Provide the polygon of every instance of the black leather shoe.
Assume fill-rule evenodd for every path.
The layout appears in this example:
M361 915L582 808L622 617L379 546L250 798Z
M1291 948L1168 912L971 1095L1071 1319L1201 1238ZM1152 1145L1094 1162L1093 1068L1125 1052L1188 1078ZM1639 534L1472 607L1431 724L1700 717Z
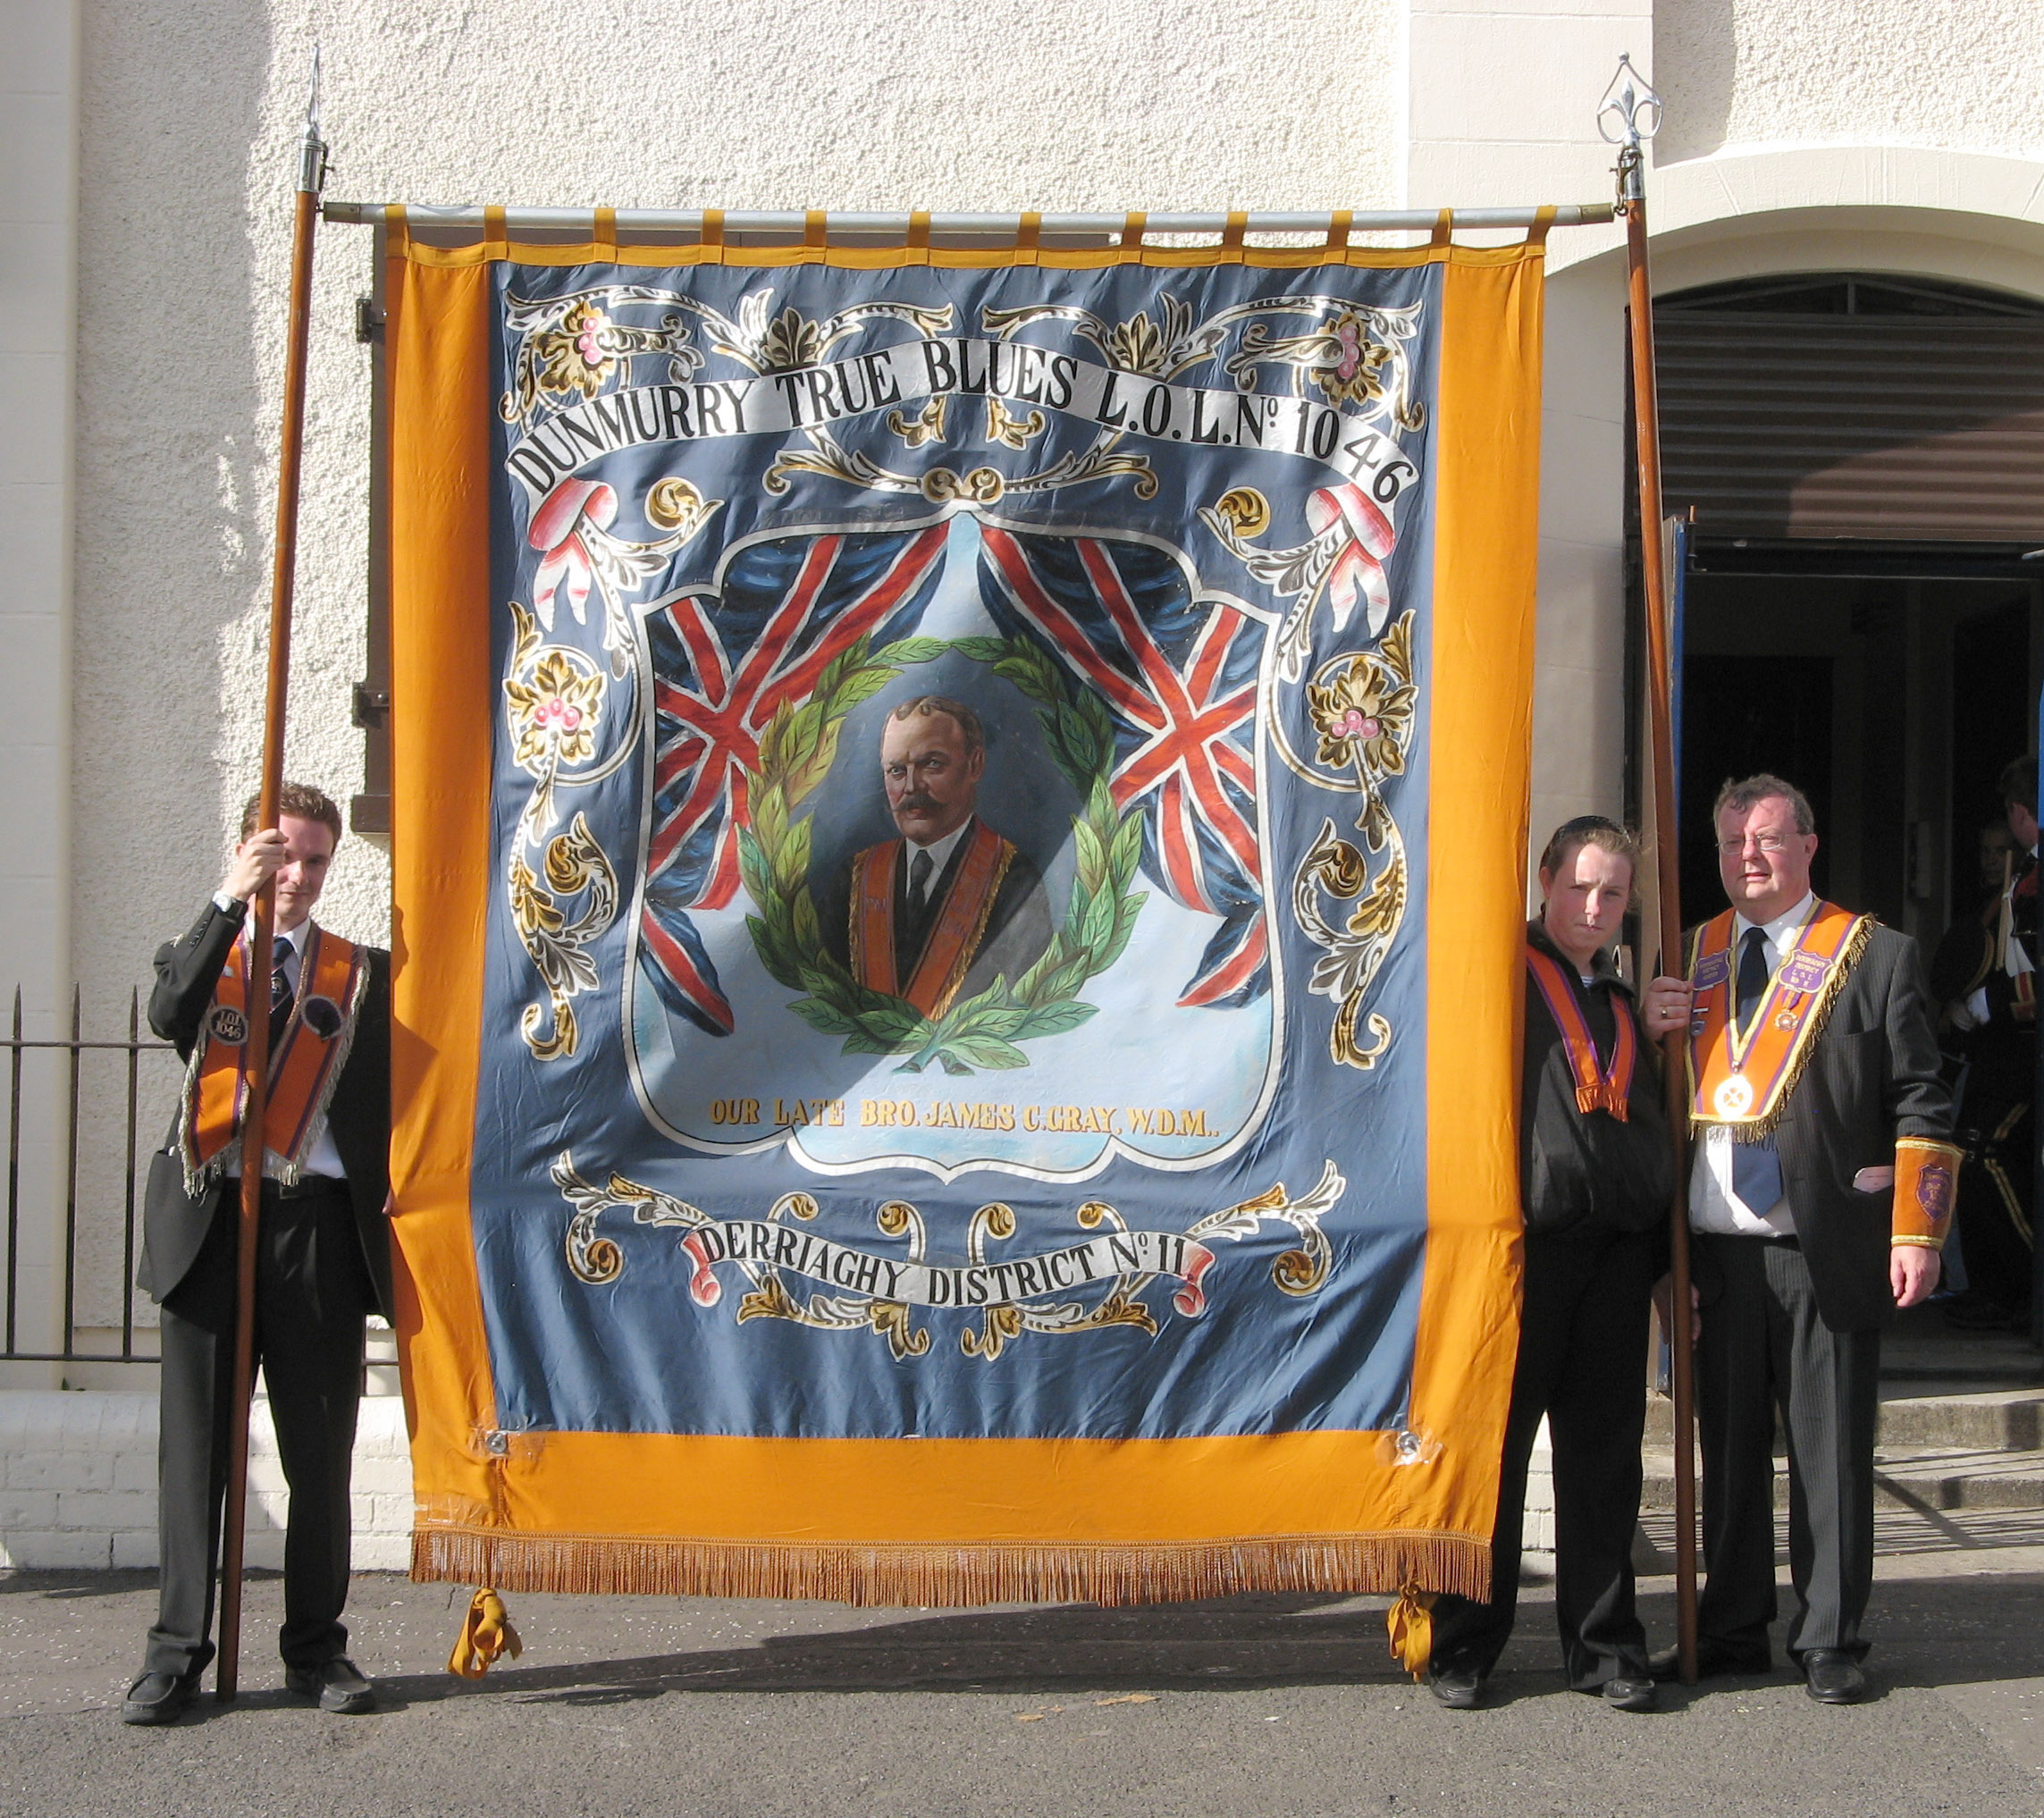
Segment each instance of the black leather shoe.
M1771 1671L1771 1656L1766 1646L1746 1647L1700 1638L1697 1650L1697 1678L1701 1679L1717 1677L1764 1674ZM1649 1668L1653 1679L1665 1684L1681 1679L1678 1649L1672 1648L1653 1655Z
M285 1686L291 1694L315 1699L322 1710L341 1714L359 1714L373 1711L376 1705L376 1688L346 1656L335 1656L315 1668L286 1668Z
M1650 1712L1658 1708L1659 1701L1658 1688L1653 1678L1644 1676L1619 1676L1606 1680L1601 1689L1604 1703L1615 1709L1629 1712Z
M199 1673L196 1671L179 1677L162 1671L147 1671L131 1683L121 1710L121 1719L126 1724L148 1726L172 1723L188 1707L198 1690Z
M1829 1704L1851 1704L1863 1701L1867 1692L1867 1679L1856 1659L1849 1653L1840 1649L1813 1648L1804 1653L1801 1662L1808 1696L1814 1701Z
M1476 1708L1483 1702L1486 1688L1485 1676L1473 1669L1447 1668L1432 1670L1428 1681L1429 1688L1436 1700L1446 1708L1462 1710Z

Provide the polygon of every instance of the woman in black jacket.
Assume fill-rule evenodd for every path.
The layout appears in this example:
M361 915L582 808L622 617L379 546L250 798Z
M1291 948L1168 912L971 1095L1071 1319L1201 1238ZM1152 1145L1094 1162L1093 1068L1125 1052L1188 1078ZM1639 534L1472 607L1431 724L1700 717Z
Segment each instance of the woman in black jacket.
M1590 815L1564 823L1550 839L1540 865L1543 912L1528 927L1520 1143L1525 1280L1519 1344L1501 1467L1489 1603L1444 1595L1434 1604L1430 1686L1440 1703L1458 1709L1476 1706L1513 1627L1519 1574L1523 1510L1529 1459L1543 1416L1549 1423L1552 1455L1558 1624L1569 1684L1624 1710L1651 1710L1656 1696L1636 1603L1630 1551L1639 1501L1651 1289L1662 1270L1674 1173L1658 1074L1637 1023L1631 988L1619 977L1610 952L1632 894L1638 847L1623 828Z

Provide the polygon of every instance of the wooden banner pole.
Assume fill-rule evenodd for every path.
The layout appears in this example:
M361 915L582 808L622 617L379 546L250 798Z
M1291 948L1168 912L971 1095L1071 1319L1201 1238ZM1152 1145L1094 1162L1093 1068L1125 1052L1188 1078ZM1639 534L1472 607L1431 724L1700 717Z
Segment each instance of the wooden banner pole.
M238 1249L233 1376L223 1538L216 1696L223 1704L235 1698L238 1687L249 1424L253 1386L254 1305L264 1159L274 889L273 880L256 896L250 932ZM300 142L290 292L285 381L275 523L266 697L257 827L265 829L277 825L282 784L303 437L314 234L326 162L319 120L319 56L315 46L305 132Z
M1660 967L1665 972L1679 967L1681 950L1678 832L1675 803L1670 634L1654 349L1642 152L1636 143L1621 148L1619 170L1628 246L1629 332L1646 632L1653 831L1658 869ZM1670 1215L1672 1314L1670 1323L1674 1438L1678 1650L1682 1681L1693 1685L1696 1679L1696 1490L1694 1452L1694 1366L1687 1208L1687 1030L1677 1030L1663 1039L1664 1089L1677 1178Z

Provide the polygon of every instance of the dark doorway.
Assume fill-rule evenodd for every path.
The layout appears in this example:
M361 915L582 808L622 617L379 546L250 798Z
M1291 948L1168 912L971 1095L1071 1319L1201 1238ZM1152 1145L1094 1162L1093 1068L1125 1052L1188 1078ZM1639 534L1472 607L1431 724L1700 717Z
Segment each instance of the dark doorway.
M1831 823L1833 661L1830 657L1700 654L1687 659L1684 674L1684 743L1680 773L1695 795L1682 843L1684 904L1713 905L1721 894L1712 845L1709 807L1722 781L1767 771L1791 780L1809 796L1821 827ZM1813 871L1814 886L1821 894L1828 889L1829 850L1821 846Z
M1952 653L1951 699L1954 727L1964 729L1952 743L1952 917L1956 920L1985 890L1999 888L1999 863L1993 853L1981 854L1981 836L1990 829L1996 844L2006 837L2006 821L1998 795L1999 771L2008 760L2034 749L2031 696L2025 666L2015 659L2029 640L2031 608L2021 599L1983 609L1955 627Z
M1916 936L1929 950L1953 918L1973 913L1981 900L1980 829L2000 816L1995 785L2004 764L2031 750L2044 624L2037 582L2011 578L1765 572L1763 554L1703 544L1686 586L1680 810L1684 905L1693 921L1722 905L1709 807L1722 780L1768 770L1796 784L1811 798L1821 841L1813 876L1818 892Z

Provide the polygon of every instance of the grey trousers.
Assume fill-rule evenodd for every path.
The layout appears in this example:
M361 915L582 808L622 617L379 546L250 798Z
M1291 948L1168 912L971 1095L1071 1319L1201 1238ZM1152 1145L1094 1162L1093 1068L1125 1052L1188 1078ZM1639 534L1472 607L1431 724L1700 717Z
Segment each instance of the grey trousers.
M1859 1634L1873 1576L1873 1467L1880 1335L1878 1329L1838 1334L1822 1324L1802 1251L1791 1242L1700 1233L1695 1240L1723 1286L1703 1309L1696 1363L1707 1581L1699 1600L1699 1637L1742 1649L1767 1649L1769 1625L1776 1614L1773 1444L1777 1408L1788 1444L1790 1575L1799 1604L1786 1634L1792 1659L1813 1648L1841 1649L1862 1657L1869 1645Z

